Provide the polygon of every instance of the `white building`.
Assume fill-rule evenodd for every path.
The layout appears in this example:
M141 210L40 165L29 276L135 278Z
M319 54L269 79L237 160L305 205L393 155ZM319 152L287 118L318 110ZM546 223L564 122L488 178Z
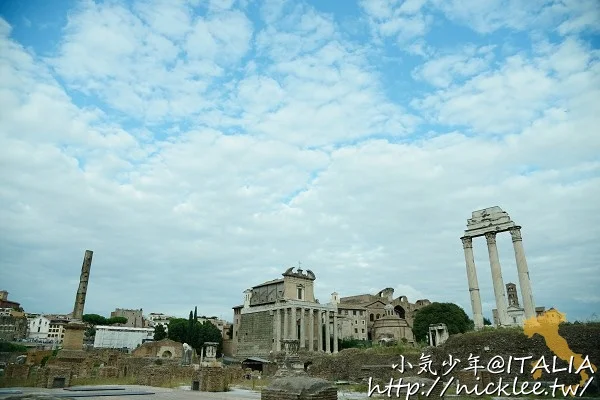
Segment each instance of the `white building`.
M29 331L28 338L35 340L44 340L48 339L48 337L50 326L50 319L42 315L29 319L28 324L29 322Z
M170 320L171 319L176 317L169 316L162 313L151 313L147 316L148 326L152 328L153 328L157 326L159 324L163 325L165 332L168 332L168 324Z
M94 344L94 348L110 348L121 349L126 348L131 351L144 342L153 340L154 332L154 328L136 328L120 326L96 326L96 330Z

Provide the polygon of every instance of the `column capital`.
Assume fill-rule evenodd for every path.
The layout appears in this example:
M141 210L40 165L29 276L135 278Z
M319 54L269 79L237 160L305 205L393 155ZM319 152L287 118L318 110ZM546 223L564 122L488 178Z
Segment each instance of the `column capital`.
M485 232L485 237L488 244L489 245L496 244L496 232L487 232L486 234Z
M512 228L509 231L511 235L513 243L514 242L523 240L522 239L521 232L521 228L520 226L516 226Z
M472 238L470 237L462 237L460 238L463 244L463 248L472 248Z

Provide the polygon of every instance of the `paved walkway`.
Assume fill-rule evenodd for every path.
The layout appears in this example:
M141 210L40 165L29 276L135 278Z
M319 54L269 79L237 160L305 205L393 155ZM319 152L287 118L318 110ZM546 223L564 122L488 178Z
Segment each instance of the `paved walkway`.
M72 397L76 400L80 399L83 400L247 400L260 400L260 392L234 388L227 392L214 393L186 390L181 388L173 389L133 385L119 385L118 388L124 388L125 390L117 390L103 391L101 395L94 396L94 391L77 392L73 392L62 389L28 388L8 388L0 389L0 399L15 396L20 396L32 394L69 396L70 395L85 395L85 397ZM339 392L338 399L358 400L369 399L365 394L347 393ZM151 392L155 394L141 395L119 395L119 392ZM17 390L22 391L22 394L2 394L1 390Z

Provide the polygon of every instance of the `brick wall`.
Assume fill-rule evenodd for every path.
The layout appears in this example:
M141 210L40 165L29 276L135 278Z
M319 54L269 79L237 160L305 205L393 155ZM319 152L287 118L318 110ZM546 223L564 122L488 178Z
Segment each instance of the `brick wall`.
M264 357L268 356L273 347L273 316L271 316L269 311L247 314L242 314L240 325L238 332L238 337L239 341L237 345L237 350L236 357L262 356Z

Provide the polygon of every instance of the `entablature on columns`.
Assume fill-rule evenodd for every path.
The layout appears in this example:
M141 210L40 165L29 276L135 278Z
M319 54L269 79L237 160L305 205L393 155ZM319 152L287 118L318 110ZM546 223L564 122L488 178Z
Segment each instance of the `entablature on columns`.
M248 314L260 312L271 311L282 309L296 308L309 309L316 311L324 311L336 312L337 310L334 304L326 304L312 303L301 301L284 301L267 305L255 306L241 309L241 314Z

